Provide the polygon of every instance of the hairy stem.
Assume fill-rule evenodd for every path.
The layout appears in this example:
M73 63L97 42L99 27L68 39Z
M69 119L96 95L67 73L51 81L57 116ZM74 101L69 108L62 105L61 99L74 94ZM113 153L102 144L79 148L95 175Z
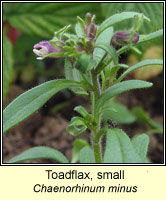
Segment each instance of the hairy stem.
M97 74L93 72L92 73L92 80L93 88L93 92L91 92L91 102L92 106L93 122L92 139L94 154L96 163L102 163L101 148L100 142L97 142L96 144L96 139L95 139L97 135L97 133L100 129L100 117L95 118L95 105L96 101L100 95L100 87Z
M93 144L93 146L95 158L96 163L102 163L101 151L101 147L99 143L97 144Z

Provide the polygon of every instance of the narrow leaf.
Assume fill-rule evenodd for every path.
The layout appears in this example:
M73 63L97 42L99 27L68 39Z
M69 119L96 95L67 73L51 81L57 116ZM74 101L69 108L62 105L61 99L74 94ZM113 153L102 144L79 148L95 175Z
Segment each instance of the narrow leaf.
M135 44L136 46L145 42L153 40L158 38L162 36L163 36L163 29L160 29L160 30L153 32L147 35L140 35L140 39L138 43Z
M151 22L149 23L148 21L144 21L143 27L140 29L141 33L147 33L152 32L155 30L157 30L163 27L163 3L157 3L159 2L154 3L148 2L150 3L136 3L138 2L133 3L129 2L131 3L114 3L110 2L112 3L102 3L102 10L103 16L108 17L119 12L121 10L126 11L130 11L135 10L136 7L137 12L143 13L150 18ZM125 23L121 23L116 25L116 29L121 30L126 30L132 27L133 25L133 20L126 20Z
M116 67L121 68L122 68L126 69L130 67L129 66L125 64L118 64L114 66L112 67L114 68L118 68Z
M152 86L152 83L144 81L136 80L131 80L127 81L124 81L116 84L112 86L105 90L105 91L99 98L96 103L96 112L97 114L99 110L101 106L102 106L111 98L119 94L130 90L142 88L147 88Z
M95 159L93 150L89 147L87 146L83 148L80 152L80 163L95 163Z
M151 65L163 65L163 61L159 59L147 59L149 60L145 60L138 63L132 66L127 70L118 78L118 82L119 82L123 79L130 73L135 70L140 68L143 67Z
M109 54L112 58L112 60L113 60L115 65L119 64L118 63L118 58L117 54L115 50L112 46L109 45L111 44L98 44L95 46L102 49Z
M44 159L52 159L56 160L60 163L68 163L68 161L66 157L60 152L52 148L44 146L37 146L39 147L34 147L27 150L14 157L7 162L10 163L19 163L25 160Z
M67 88L71 88L81 86L81 84L80 83L68 80L58 79L60 80L55 80L49 81L31 89L19 96L6 107L3 112L3 131L4 133L11 128L17 124L25 119L36 111L41 107L54 95L58 92Z
M92 122L93 118L91 114L89 114L87 110L83 107L82 106L78 106L73 109L78 112L84 119L88 120L88 122Z
M75 31L78 37L79 38L83 37L85 34L82 28L79 23L76 23L75 27Z
M104 21L100 26L97 32L96 37L97 38L103 31L109 27L114 25L115 24L123 21L127 19L134 18L135 15L140 15L140 13L134 12L121 12L123 13L119 13L111 16ZM144 16L145 19L149 19L148 18Z
M130 138L127 136L128 135L121 130L116 128L112 129L109 129L107 133L106 144L106 149L104 155L104 163L142 163L143 161L140 157L135 149L132 144Z
M144 134L140 134L142 135L135 136L132 140L132 143L137 152L140 156L143 161L145 161L147 152L148 151L149 139L148 135Z
M96 41L96 45L101 44L109 44L113 35L113 27L109 27L100 34ZM90 63L91 65L88 67L89 69L96 68L96 67L100 62L106 53L105 50L104 50L100 48L95 48L93 54L93 60L95 61L93 65Z

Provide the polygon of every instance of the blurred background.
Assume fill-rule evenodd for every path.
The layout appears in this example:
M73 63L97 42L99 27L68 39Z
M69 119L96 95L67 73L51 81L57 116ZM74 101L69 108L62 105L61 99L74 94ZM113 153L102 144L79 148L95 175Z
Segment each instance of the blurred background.
M151 23L145 22L140 30L139 34L148 34L163 28L163 3L3 3L3 106L4 108L14 99L19 95L29 89L46 81L64 77L64 60L49 58L41 61L37 60L33 52L33 45L43 40L47 40L51 39L56 31L66 25L72 24L71 32L73 32L76 21L76 16L84 17L87 12L89 12L96 15L96 23L99 24L105 19L114 14L124 11L134 11L143 13L151 19ZM6 133L3 137L3 161L4 163L14 156L31 147L44 145L55 148L61 151L70 159L72 151L72 147L74 139L66 132L66 128L72 116L77 115L72 109L78 105L84 105L90 112L90 107L88 97L84 96L78 96L67 90L57 94L46 103L46 105L33 115ZM114 106L120 114L111 117L118 123L118 127L122 128L133 138L136 134L147 133L150 137L150 142L148 154L149 162L156 163L163 163L163 67L154 65L137 70L126 78L131 79L137 79L148 80L154 84L151 89L131 91L121 95L116 100ZM163 59L163 37L157 39L140 46L139 47L143 54L136 54L135 52L129 51L120 57L120 62L130 66L142 60L156 58ZM129 30L132 26L132 20L128 20L115 26L115 30ZM55 161L49 160L35 160L30 163L55 163ZM81 137L89 141L89 132ZM109 117L107 112L105 120Z

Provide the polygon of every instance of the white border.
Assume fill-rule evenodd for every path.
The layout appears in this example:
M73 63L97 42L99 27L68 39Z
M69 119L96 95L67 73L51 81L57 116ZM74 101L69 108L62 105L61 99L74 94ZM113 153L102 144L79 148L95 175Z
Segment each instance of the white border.
M2 139L3 135L1 134L1 166L165 166L165 62L164 62L163 68L164 70L164 123L163 121L164 129L164 164L103 164L105 163L99 164L3 164L2 161L2 150L3 152L2 145ZM42 3L78 3L101 3L136 3L140 2L145 3L155 3L154 1L113 1L40 1L41 4ZM1 45L2 43L3 36L2 29L3 31L2 14L2 4L5 3L25 3L34 2L38 3L39 1L1 1ZM1 46L1 132L2 134L2 96L3 98L2 87L3 82L2 73L2 65L3 67L2 58L2 44ZM164 58L163 56L164 60L165 61L165 1L157 1L156 3L163 3L164 5L164 46L164 53L163 51Z

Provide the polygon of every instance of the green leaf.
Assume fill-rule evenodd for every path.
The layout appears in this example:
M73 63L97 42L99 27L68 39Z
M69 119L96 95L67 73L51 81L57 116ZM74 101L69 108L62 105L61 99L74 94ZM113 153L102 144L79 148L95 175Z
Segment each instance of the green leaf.
M96 45L101 44L107 44L105 45L109 44L113 35L113 27L109 27L100 34L96 41ZM105 50L104 50L100 48L95 48L93 53L93 57L94 63L92 66L91 62L88 68L89 69L96 68L96 67L100 62L106 53Z
M11 9L6 13L6 16L10 24L14 27L29 35L37 35L45 38L49 38L53 36L53 33L68 24L73 24L76 20L76 16L81 15L81 17L85 17L84 16L87 12L91 12L95 13L96 12L100 13L100 6L97 4L74 3L48 3L44 2L46 3L12 3ZM99 15L99 19L101 18Z
M88 146L90 146L88 142L82 139L76 139L74 142L74 144L72 150L72 159L71 163L75 163L79 161L80 159L80 151L86 146L90 147Z
M143 67L151 65L163 65L163 61L159 59L147 59L149 60L145 60L138 63L132 66L127 70L119 77L117 81L119 82L123 79L130 73L135 70L140 68Z
M67 128L68 133L73 136L78 136L85 132L87 128L86 122L83 118L79 117L73 117L68 127Z
M78 106L73 109L78 112L81 116L87 120L89 121L87 122L92 122L93 120L93 119L92 115L88 113L88 112L85 108L81 106Z
M109 85L110 85L111 82L111 84L116 82L117 72L118 72L120 68L124 68L125 69L129 67L128 65L123 64L119 64L112 66L109 64L104 68L105 73L105 77L108 83L106 84ZM110 64L110 59L109 62Z
M132 140L132 143L137 152L140 156L143 161L147 160L146 159L147 151L148 151L149 139L148 135L144 134L140 134L142 135L135 136Z
M67 80L71 80L75 81L80 82L83 80L81 75L79 71L80 70L75 69L72 65L71 61L67 58L65 60L65 75Z
M7 37L8 36L3 36L3 100L4 100L8 92L9 87L12 80L13 74L13 49L11 44Z
M142 88L147 88L152 86L153 84L149 82L137 80L131 80L127 81L124 81L116 84L112 86L105 90L101 96L99 98L96 103L96 112L97 114L100 108L101 107L111 98L119 94L130 90Z
M70 80L79 82L83 81L83 79L78 69L74 68L72 65L71 61L67 58L65 60L65 76L67 80ZM72 89L73 92L77 94L88 95L88 93L82 88L79 87L77 88Z
M106 18L120 11L131 11L136 9L137 11L138 12L143 13L150 18L151 22L150 23L145 21L144 22L143 26L140 30L141 33L147 33L152 32L163 27L163 3L157 3L159 2L153 3L138 3L134 2L136 3L102 3L102 13ZM133 26L132 20L127 20L125 23L121 23L115 26L117 30L125 30L131 28L132 24Z
M133 123L136 119L136 117L132 114L133 113L129 111L127 107L119 103L112 101L107 101L109 102L105 104L103 109L102 110L102 120L105 122L107 122L107 120L111 119L115 121L116 121L117 124L128 124ZM116 110L116 112L114 112L108 108L110 108Z
M106 143L106 147L104 155L104 163L142 163L143 161L140 157L137 152L133 146L131 141L127 134L125 133L120 129L115 128L113 129L109 129L107 133Z
M153 129L163 129L162 125L156 121L152 120L142 108L137 106L138 107L134 107L132 110L132 113L136 116L137 120L143 122L147 124Z
M68 31L68 29L72 26L70 24L65 26L59 30L55 32L54 33L55 37L58 38L59 36L62 37L64 33Z
M49 81L31 89L19 96L6 107L3 112L3 131L4 133L11 128L17 124L25 119L36 111L41 107L54 95L58 92L67 88L69 88L78 87L82 85L80 83L68 80L58 79L60 80L55 80Z
M79 38L84 37L85 34L84 31L79 23L76 23L75 27L75 31L78 37Z
M75 63L75 68L84 73L86 72L88 65L91 59L91 56L87 54L81 54L77 59Z
M120 13L113 15L108 18L99 26L96 36L96 38L106 29L111 26L112 26L117 23L121 22L127 19L134 18L135 15L140 15L140 13L134 12L124 12ZM149 20L148 18L144 16L144 18Z
M160 29L160 30L153 32L147 35L140 35L140 37L139 42L135 44L136 46L146 42L148 41L148 42L152 40L160 38L162 35L163 37L163 29Z
M114 68L118 68L118 69L122 68L126 69L130 67L129 66L125 64L118 64L112 67Z
M7 162L10 163L19 163L25 160L42 159L52 159L56 160L60 163L68 163L68 161L66 157L60 152L52 148L44 146L37 146L39 147L34 147L27 150L14 157Z
M87 146L83 148L80 152L80 163L95 163L95 159L93 150L89 147Z
M84 21L81 17L77 16L77 20L81 27L82 27L83 31L86 26L85 22Z
M102 49L109 54L112 58L112 60L113 60L115 65L119 64L118 63L118 56L115 50L112 46L109 45L111 44L98 44L95 46Z

